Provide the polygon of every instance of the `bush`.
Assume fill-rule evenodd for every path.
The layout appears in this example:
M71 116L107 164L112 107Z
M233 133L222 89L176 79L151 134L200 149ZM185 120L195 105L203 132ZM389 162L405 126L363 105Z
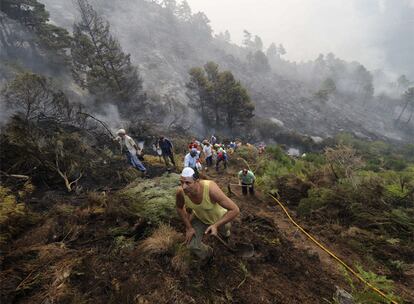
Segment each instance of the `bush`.
M308 191L308 197L301 200L298 207L298 216L305 216L309 215L312 211L316 210L336 200L336 195L334 191L330 189L326 188L313 188Z
M151 224L159 225L168 222L173 218L177 218L177 214L175 210L175 195L177 184L178 186L179 175L175 174L165 174L158 178L150 180L145 180L139 179L128 186L118 194L122 201L124 201L129 212L144 219Z
M294 160L289 157L281 148L281 147L276 145L273 145L266 147L266 154L270 156L271 158L272 159L277 161L277 162L282 164L286 166L290 166L293 165L294 161Z
M258 150L252 145L244 145L236 149L237 153L237 155L245 160L249 163L255 162L257 160L258 154Z
M343 270L344 276L347 281L351 287L351 293L356 304L357 303L365 304L378 303L390 303L380 295L374 291L366 285L363 285L363 288L359 288L355 286L352 279L348 273L344 268ZM357 268L359 275L372 285L379 289L386 294L387 297L397 302L401 302L401 299L395 295L394 296L393 289L394 291L393 281L388 279L384 276L378 275L372 272L368 271L364 271L361 266L357 266Z
M407 162L403 159L394 157L390 157L386 159L384 165L385 168L391 170L400 171L404 170L407 166Z
M306 153L306 157L305 155L302 159L308 162L310 162L316 165L321 166L327 163L323 155L316 153Z

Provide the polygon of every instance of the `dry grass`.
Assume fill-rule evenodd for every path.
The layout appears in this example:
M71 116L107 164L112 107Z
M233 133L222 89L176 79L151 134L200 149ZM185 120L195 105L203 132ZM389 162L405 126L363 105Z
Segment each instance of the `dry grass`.
M104 192L99 193L94 191L92 191L88 193L88 202L90 206L94 206L94 205L103 207L106 206L107 197Z
M171 253L173 249L175 244L182 240L183 236L177 232L171 227L167 225L162 224L154 231L152 235L143 241L142 242L139 247L139 250L146 253L150 255Z
M144 163L151 166L165 166L164 161L161 157L161 160L160 157L152 155L144 155Z
M180 246L176 252L175 256L171 259L171 264L174 270L178 272L181 276L185 276L189 273L190 269L191 261L191 254L189 250L184 246Z

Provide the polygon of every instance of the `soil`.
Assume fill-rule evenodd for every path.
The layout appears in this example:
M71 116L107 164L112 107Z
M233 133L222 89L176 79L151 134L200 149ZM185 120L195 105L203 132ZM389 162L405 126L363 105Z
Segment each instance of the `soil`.
M188 269L174 267L172 254L167 253L150 256L139 250L140 242L147 237L149 230L153 228L149 224L130 217L119 208L91 203L86 197L49 192L36 200L33 210L42 214L42 219L2 250L1 303L306 303L331 303L337 286L349 289L336 263L324 252L302 235L288 220L282 211L264 194L258 193L254 196L242 196L239 189L232 189L232 199L240 206L241 215L232 225L232 234L230 244L249 243L254 246L255 254L250 258L239 257L212 238L206 238L206 242L214 248L214 257L205 264L192 263ZM207 178L215 180L226 192L228 183L235 180L235 172L231 168L224 172L208 171ZM350 251L332 243L324 237L315 236L351 265L356 256ZM414 297L408 287L403 284L397 284L402 296L413 301ZM120 236L125 240L129 240L130 248L122 249L115 244ZM170 224L176 231L183 232L185 226L179 221L173 219ZM156 173L163 173L158 167Z

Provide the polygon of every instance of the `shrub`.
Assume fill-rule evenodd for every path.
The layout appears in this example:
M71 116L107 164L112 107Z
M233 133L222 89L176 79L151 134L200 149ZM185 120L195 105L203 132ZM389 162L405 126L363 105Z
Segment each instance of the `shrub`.
M316 165L320 166L326 164L326 161L323 155L316 153L306 153L306 157L305 155L302 159L308 162L314 163Z
M356 303L366 304L377 303L390 303L380 295L364 284L362 288L355 286L352 279L348 273L345 269L343 269L344 277L351 287L351 293ZM372 285L379 289L387 295L387 297L397 302L402 302L393 292L394 288L393 281L386 278L386 276L381 276L369 271L364 271L361 266L357 266L357 268L359 275Z
M384 166L385 168L391 170L400 171L404 170L407 166L407 162L403 159L395 157L387 157L385 161Z
M169 222L172 218L176 218L177 214L175 210L175 193L179 178L178 174L165 174L158 178L150 180L145 180L139 179L131 184L123 190L119 192L118 196L125 204L129 212L144 219L151 224L159 225L165 222Z
M238 148L237 149L237 155L245 160L249 163L254 162L257 160L258 155L258 151L254 146L250 145L244 145Z
M330 203L331 202L335 201L336 197L335 193L333 190L326 188L313 188L308 191L308 197L301 200L298 207L298 216L305 216L309 215L312 211L316 210Z
M293 164L294 163L293 159L292 159L282 150L280 146L275 145L271 145L266 148L266 154L270 156L272 158L271 159L275 160L280 163L286 166L289 166Z

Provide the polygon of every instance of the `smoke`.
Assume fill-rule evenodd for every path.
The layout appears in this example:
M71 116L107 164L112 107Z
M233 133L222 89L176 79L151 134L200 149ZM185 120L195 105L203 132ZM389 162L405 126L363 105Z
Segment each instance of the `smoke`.
M12 113L5 103L1 94L0 95L0 127L2 127L5 125L6 125L12 114Z
M100 113L96 114L94 114L96 118L100 120L106 124L112 132L114 134L116 134L116 131L121 128L126 128L127 122L127 121L121 119L121 117L117 106L112 104L106 104L105 106Z
M232 41L240 44L243 38L243 30L247 29L252 33L261 37L267 45L272 42L283 43L287 51L285 58L297 61L313 60L321 53L333 52L336 56L349 61L358 61L372 70L383 69L398 75L405 74L414 80L414 0L408 0L295 0L230 0L226 1L216 0L188 0L194 11L200 10L205 12L211 21L212 26L216 33L228 29L232 37Z

